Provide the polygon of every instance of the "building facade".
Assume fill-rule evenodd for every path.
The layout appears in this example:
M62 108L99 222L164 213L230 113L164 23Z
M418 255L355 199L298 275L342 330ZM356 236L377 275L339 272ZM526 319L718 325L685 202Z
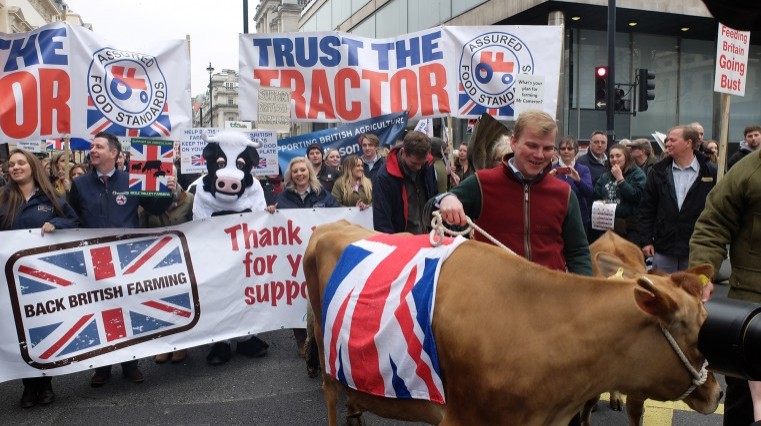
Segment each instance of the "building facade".
M563 133L588 139L593 130L606 128L605 111L595 110L594 72L596 66L607 65L607 0L569 0L565 1L535 0L312 0L306 6L299 22L300 31L324 31L336 29L366 37L380 38L395 36L441 25L564 25L563 69L561 73L558 118ZM706 138L718 138L720 119L720 95L713 92L718 23L700 0L618 0L616 12L615 63L615 81L624 91L624 99L632 100L635 95L627 85L634 83L638 69L646 69L655 74L655 100L649 102L649 110L636 113L617 113L615 119L615 139L645 137L650 138L654 131L666 132L671 126L699 121L705 127ZM761 47L756 35L751 40L745 97L732 96L728 140L733 143L742 140L744 126L761 122Z
M228 69L223 69L222 71L212 74L209 89L203 96L197 96L193 101L193 127L212 127L223 128L226 121L238 121L239 116L238 111L238 84L239 76L237 71Z

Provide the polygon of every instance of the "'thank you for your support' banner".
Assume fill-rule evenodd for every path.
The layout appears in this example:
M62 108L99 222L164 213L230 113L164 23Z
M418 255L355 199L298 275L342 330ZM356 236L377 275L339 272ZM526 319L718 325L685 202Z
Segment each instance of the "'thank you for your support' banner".
M481 27L438 27L393 38L371 39L340 32L264 34L244 34L240 36L240 114L242 119L255 121L257 117L257 89L261 86L288 88L292 89L291 116L296 121L340 121L349 122L408 110L410 120L445 116L475 118L486 112L498 118L509 120L515 118L517 106L541 109L554 116L557 103L561 50L561 28L557 26L485 26Z
M189 54L184 40L158 42L153 46L140 49L113 46L88 29L59 21L28 32L0 35L0 143L8 140L43 139L65 136L89 137L103 130L120 137L151 137L168 138L178 130L188 126L191 120Z
M41 237L39 229L3 232L3 238L15 243L0 245L3 273L0 283L0 382L17 378L64 374L245 335L279 329L305 327L306 284L302 266L303 256L314 226L342 219L371 228L372 212L346 208L282 210L274 214L264 212L222 216L166 228L142 229L62 230Z

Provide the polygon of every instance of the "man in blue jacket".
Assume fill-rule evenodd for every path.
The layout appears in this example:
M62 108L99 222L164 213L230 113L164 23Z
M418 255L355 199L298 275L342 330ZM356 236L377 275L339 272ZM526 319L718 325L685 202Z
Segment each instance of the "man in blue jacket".
M439 192L431 155L431 142L427 135L418 131L411 131L404 137L403 144L392 149L387 156L385 165L379 170L373 185L373 215L374 227L376 231L388 233L407 232L414 234L421 234L426 230L423 221L423 210L427 200L435 196Z
M69 203L79 215L83 228L139 228L138 207L141 206L151 214L162 215L172 203L172 197L143 198L129 195L129 172L117 169L115 165L121 149L120 141L112 134L101 132L94 136L89 155L91 172L73 180L68 199ZM138 367L138 360L121 363L124 377L135 383L143 382L143 376ZM111 376L111 366L98 367L91 380L91 386L96 387L104 385ZM168 176L167 185L174 194L177 187L175 177Z

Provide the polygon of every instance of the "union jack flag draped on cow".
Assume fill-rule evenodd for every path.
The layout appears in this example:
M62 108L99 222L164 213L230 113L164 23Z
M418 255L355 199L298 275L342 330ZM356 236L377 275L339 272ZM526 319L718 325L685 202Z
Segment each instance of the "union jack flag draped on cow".
M93 240L74 244L70 243L21 252L9 270L12 297L19 301L14 307L20 346L27 362L40 368L56 367L148 340L153 336L173 334L191 327L198 319L197 296L192 268L186 258L184 244L180 234L171 233L160 235L138 235L117 240L110 238L104 242Z
M129 186L130 194L141 195L153 195L172 196L167 186L167 176L173 175L173 162L174 154L172 141L133 138L130 153L130 173Z
M447 239L440 247L431 247L427 234L413 237L380 234L371 238L353 243L345 249L325 289L322 315L323 323L326 372L347 386L360 391L382 397L423 399L443 404L445 399L431 323L433 316L436 284L443 262L465 238Z

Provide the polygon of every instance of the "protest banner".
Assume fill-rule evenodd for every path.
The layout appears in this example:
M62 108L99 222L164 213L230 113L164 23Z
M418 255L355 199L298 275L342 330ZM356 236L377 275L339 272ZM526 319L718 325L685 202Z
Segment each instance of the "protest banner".
M557 26L486 26L456 27L438 27L386 39L373 39L340 32L241 34L240 39L240 116L247 120L257 121L257 92L260 87L278 87L291 89L291 115L294 121L350 122L408 110L410 120L448 116L463 118L475 118L486 112L498 119L513 120L517 76L523 74L539 77L536 81L543 81L540 100L526 98L554 117L556 111L561 52L562 29Z
M94 229L60 230L42 237L38 229L5 232L3 237L19 243L0 247L5 273L0 280L0 312L4 312L4 321L0 321L0 381L44 375L59 375L251 334L284 328L305 328L306 284L301 263L314 226L342 219L368 227L372 227L372 212L352 208L283 210L272 214L264 212L220 216L166 228L140 229Z
M323 147L323 151L327 148L337 149L343 158L348 155L362 155L359 138L362 134L371 133L379 137L381 146L386 145L392 145L404 130L407 124L407 114L403 112L361 121L345 125L322 130L302 135L278 140L278 160L282 170L286 170L291 159L298 156L306 156L306 150L312 143L318 143Z
M142 137L169 137L176 131L188 126L191 120L189 54L184 40L158 43L153 47L137 50L114 46L101 39L92 30L62 22L56 22L28 32L8 34L0 34L0 51L4 52L0 57L0 93L4 94L4 108L0 109L0 140L46 139L65 136L89 137L103 130L117 136Z
M184 130L180 139L180 163L181 173L202 173L207 171L206 162L202 155L206 142L201 138L204 133L212 137L223 130L216 128L193 128ZM257 176L278 174L278 152L276 135L276 131L247 130L249 131L243 131L252 141L262 143L261 147L257 149L260 158L259 163L252 172Z

